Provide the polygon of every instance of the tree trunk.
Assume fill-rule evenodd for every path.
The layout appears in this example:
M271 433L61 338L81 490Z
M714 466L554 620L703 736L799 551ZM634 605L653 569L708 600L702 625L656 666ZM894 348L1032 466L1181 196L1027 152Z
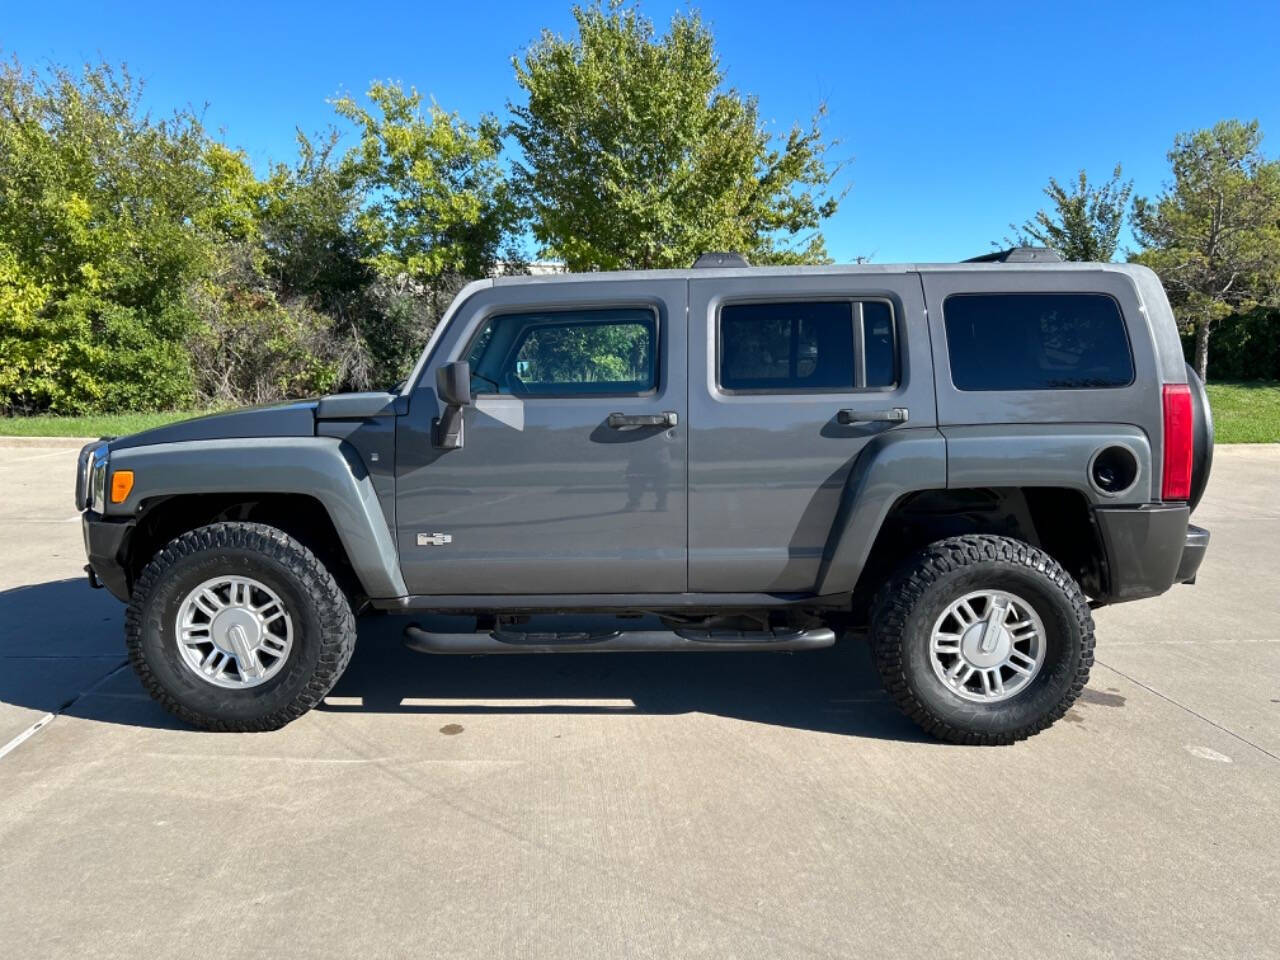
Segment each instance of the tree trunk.
M1195 355L1194 366L1202 382L1207 382L1207 363L1210 332L1209 321L1206 317L1197 325L1195 333Z

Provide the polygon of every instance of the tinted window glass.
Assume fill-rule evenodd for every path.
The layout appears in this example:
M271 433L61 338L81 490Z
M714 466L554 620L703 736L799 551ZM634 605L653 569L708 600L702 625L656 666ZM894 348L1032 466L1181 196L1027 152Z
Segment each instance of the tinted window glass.
M1134 370L1124 323L1117 304L1111 297L1099 294L966 294L947 297L943 307L953 382L958 389L974 391L1007 390L1071 389L1125 386L1133 381Z
M896 384L896 348L891 307L883 301L867 301L862 303L863 318L866 380L865 387L888 387Z
M468 356L472 371L472 388L474 393L505 393L521 395L554 395L627 394L647 392L656 386L656 325L653 313L642 308L535 314L510 314L492 318L476 339Z
M854 382L853 305L848 302L789 302L728 305L722 308L720 319L720 384L731 390L756 390L853 389Z

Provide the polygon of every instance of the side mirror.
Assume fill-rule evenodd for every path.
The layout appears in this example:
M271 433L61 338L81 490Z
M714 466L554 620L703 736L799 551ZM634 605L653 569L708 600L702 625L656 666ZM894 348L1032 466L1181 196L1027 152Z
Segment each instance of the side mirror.
M463 431L464 425L463 408L473 403L470 387L470 370L468 361L455 361L443 365L436 370L437 395L444 406L440 417L434 423L436 445L443 449L456 449L463 447Z
M438 395L445 405L457 407L470 405L472 401L470 383L471 375L468 361L455 361L443 365L436 370L436 382Z

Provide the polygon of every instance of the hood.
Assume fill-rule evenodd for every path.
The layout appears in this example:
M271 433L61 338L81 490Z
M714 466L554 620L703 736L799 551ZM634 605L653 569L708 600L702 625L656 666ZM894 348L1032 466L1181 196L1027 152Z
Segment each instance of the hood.
M315 436L317 420L361 421L376 417L391 417L407 408L401 395L380 391L328 395L318 400L308 400L248 407L186 420L115 439L110 442L110 449L117 450L156 444L219 439Z
M308 400L288 403L248 407L173 423L112 440L109 447L113 450L126 449L148 445L212 439L311 436L315 435L315 412L320 401Z

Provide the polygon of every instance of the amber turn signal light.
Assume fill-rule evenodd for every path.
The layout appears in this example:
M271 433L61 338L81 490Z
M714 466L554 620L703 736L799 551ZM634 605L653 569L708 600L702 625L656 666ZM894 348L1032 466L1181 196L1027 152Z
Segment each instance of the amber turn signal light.
M113 504L121 503L127 499L133 487L134 475L131 470L118 470L113 472L111 479L110 499Z

